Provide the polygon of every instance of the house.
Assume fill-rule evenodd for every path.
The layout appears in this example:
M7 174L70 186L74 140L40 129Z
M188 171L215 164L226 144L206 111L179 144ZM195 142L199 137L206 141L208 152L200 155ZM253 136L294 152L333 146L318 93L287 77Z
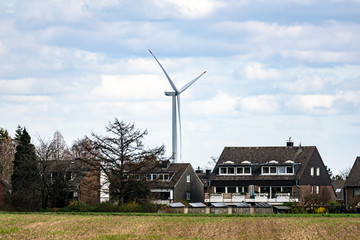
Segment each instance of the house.
M83 202L89 205L94 205L100 202L100 167L95 164L90 164L80 160L76 159L77 160L58 160L49 161L50 180L53 185L56 181L60 181L64 186L66 196L61 196L66 203L72 200L78 200Z
M358 156L355 161L353 166L347 178L346 179L344 186L344 201L346 206L349 207L354 207L356 206L360 208L360 157Z
M162 164L154 168L151 173L148 173L146 177L146 181L148 181L150 188L151 193L150 198L154 203L163 204L168 204L174 202L178 202L184 200L195 202L202 202L204 194L204 186L192 167L190 163L171 163L168 161L164 161Z
M205 194L205 202L209 203L218 202L223 202L229 205L238 202L256 203L263 202L274 205L278 205L288 202L298 202L302 204L306 204L312 201L327 203L330 200L335 200L335 195L329 175L318 151L315 146L295 147L290 140L285 147L225 147L214 168L210 176L209 183L210 181L209 193Z
M9 185L5 180L0 179L0 207L3 207L5 205L6 201L6 199L9 197L11 189L10 183Z

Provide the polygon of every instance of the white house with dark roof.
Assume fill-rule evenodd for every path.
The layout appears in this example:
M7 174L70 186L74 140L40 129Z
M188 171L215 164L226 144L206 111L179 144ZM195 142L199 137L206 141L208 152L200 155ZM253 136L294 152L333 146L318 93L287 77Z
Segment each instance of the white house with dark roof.
M321 202L326 203L330 200L335 200L335 195L329 175L318 151L315 146L303 146L294 147L292 142L288 142L287 146L279 147L225 147L212 172L209 179L209 193L205 193L205 202L209 203L218 202L223 202L229 205L239 202L254 203L265 202L274 205L278 205L288 202L297 202L304 203L306 196L312 195L318 198Z

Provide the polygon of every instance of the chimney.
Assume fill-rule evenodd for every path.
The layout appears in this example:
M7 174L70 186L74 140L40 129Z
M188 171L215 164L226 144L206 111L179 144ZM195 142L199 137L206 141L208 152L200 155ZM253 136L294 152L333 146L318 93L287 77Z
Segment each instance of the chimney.
M294 145L293 141L291 139L291 137L290 137L286 144L287 147L292 148Z

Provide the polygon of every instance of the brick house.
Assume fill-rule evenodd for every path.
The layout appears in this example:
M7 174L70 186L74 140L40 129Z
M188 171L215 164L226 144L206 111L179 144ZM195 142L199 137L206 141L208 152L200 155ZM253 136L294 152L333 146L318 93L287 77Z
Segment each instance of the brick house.
M149 198L155 203L164 204L168 204L172 202L178 202L184 200L192 202L202 202L204 194L204 186L202 182L197 175L194 170L190 163L170 163L169 161L165 161L163 164L156 167L146 176L146 181L148 181L151 193Z
M360 207L360 157L357 157L347 178L346 179L344 186L344 201L346 206L348 207L352 207L356 206Z
M315 146L303 146L294 147L292 142L288 141L286 146L282 147L225 147L214 168L210 176L209 183L209 193L205 193L205 202L209 203L218 202L223 202L229 205L238 202L256 203L261 202L265 202L274 205L278 205L288 202L297 202L304 204L311 199L315 199L319 202L327 203L330 200L335 200L335 195L329 175L318 151Z
M83 202L89 205L94 205L100 202L100 167L98 166L86 163L80 160L65 160L55 161L55 160L50 162L49 167L51 181L54 182L56 178L60 178L65 180L65 190L66 192L65 201L78 200Z

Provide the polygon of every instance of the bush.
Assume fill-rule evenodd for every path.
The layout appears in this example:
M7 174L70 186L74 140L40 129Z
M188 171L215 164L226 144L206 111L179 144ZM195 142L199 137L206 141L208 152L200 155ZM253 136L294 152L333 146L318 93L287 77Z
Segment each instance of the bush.
M316 213L321 213L322 214L326 213L326 208L322 207L318 207L320 208L317 208Z
M69 205L61 209L62 211L71 212L86 212L91 211L91 208L85 203L80 201L74 200L69 203Z
M119 206L120 210L120 212L142 212L142 208L141 205L134 200L134 201L123 204Z
M93 208L92 211L97 212L120 212L120 208L119 206L108 201L106 202L104 202L96 204Z

